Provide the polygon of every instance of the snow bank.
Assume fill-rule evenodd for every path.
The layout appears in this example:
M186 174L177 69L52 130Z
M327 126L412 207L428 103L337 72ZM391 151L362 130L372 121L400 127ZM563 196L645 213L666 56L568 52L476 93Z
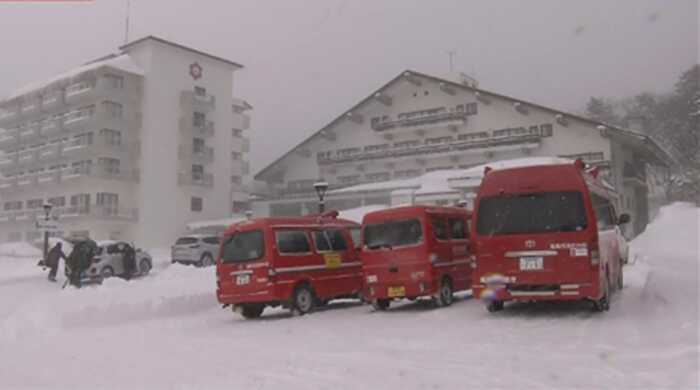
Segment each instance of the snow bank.
M15 257L41 259L43 252L35 247L27 243L23 242L17 242L15 243L8 243L0 244L0 257L10 257L17 258Z
M367 205L359 207L340 211L338 218L350 220L359 223L361 223L365 215L372 212L389 208L389 206L385 205Z

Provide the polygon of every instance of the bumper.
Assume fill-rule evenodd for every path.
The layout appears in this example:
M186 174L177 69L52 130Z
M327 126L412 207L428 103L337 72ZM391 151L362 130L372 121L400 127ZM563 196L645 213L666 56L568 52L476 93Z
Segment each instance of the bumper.
M546 301L544 300L556 301L590 299L598 299L598 290L592 283L571 283L566 284L542 286L535 285L523 286L501 285L491 285L477 284L473 285L473 294L475 298L494 301Z
M363 294L366 300L370 301L380 299L390 299L413 298L431 295L435 293L433 283L429 281L410 281L412 282L380 283L372 283L364 286L363 290Z

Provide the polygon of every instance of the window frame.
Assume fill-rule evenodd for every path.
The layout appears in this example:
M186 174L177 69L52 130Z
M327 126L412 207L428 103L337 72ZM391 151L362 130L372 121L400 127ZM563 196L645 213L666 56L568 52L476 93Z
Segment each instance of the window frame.
M446 220L445 215L437 214L429 214L428 217L433 237L440 242L445 242L449 241L450 237L448 222ZM440 238L437 234L436 224L434 223L437 221L441 221L444 226L444 234L445 234L444 238Z
M315 249L317 253L343 253L348 251L350 247L348 243L347 239L344 233L344 229L340 228L321 228L319 229L314 229L311 233ZM328 231L339 232L343 240L345 248L343 249L335 249L332 243L332 241L328 235ZM318 246L317 234L322 234L328 244L329 250L320 250Z
M466 217L458 216L447 216L448 233L449 239L455 241L465 241L470 239L470 233L468 227L468 220ZM452 225L453 221L462 222L463 226L464 237L453 237L453 229Z
M279 256L288 256L293 257L304 256L308 256L313 254L313 249L310 238L308 233L305 229L291 228L283 228L273 230L275 242L275 250ZM303 233L307 243L308 251L306 252L281 252L279 243L280 243L279 237L281 233L289 233L291 232L295 233L299 232Z
M199 213L203 212L204 206L203 199L202 197L198 197L192 196L190 200L190 212L195 212ZM200 202L199 203L199 207L195 207L196 201Z

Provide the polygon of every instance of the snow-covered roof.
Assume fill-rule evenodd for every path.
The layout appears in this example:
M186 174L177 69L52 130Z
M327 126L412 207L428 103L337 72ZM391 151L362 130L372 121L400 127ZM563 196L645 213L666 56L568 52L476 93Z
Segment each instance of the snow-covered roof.
M570 159L554 157L529 157L491 162L466 169L457 169L433 171L417 177L407 179L393 180L383 182L363 184L330 191L330 195L361 192L384 191L411 192L417 195L423 195L456 192L455 188L450 185L450 180L473 180L473 186L478 186L483 176L484 168L488 166L495 170L519 167L573 163Z
M128 54L114 54L104 59L91 62L62 73L47 80L29 84L17 89L10 94L5 100L10 100L31 92L43 89L57 82L65 80L70 80L86 72L94 70L103 67L111 67L129 73L140 75L144 74L143 69L138 65L134 61Z
M362 206L355 208L339 211L338 218L345 219L359 223L361 223L363 218L365 214L372 212L389 208L391 206L383 205L369 205L365 206Z
M214 220L199 221L190 223L186 225L187 231L192 231L200 229L206 229L208 228L213 229L222 228L226 228L233 224L246 220L247 220L247 217L238 215L236 215L229 218Z

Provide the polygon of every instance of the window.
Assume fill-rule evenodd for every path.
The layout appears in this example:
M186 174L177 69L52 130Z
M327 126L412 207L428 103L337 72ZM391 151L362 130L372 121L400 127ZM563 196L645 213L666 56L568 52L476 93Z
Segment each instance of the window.
M318 252L332 251L343 251L347 250L347 244L343 235L342 230L336 229L332 230L315 231L313 234L315 244Z
M466 113L468 115L476 115L478 110L478 106L476 102L472 102L474 103L469 103L465 105Z
M114 102L108 101L102 102L102 106L105 111L110 117L115 118L121 118L123 115L123 107L121 104Z
M195 96L202 97L206 97L206 90L204 87L196 86L194 88L194 92Z
M243 136L243 131L240 129L232 129L232 136L236 138L239 138Z
M465 219L459 218L449 218L448 221L450 233L450 239L464 239L468 238L468 232Z
M388 144L381 144L379 145L372 145L366 146L363 148L364 152L377 152L381 151L386 150L388 149L390 145Z
M176 240L175 245L189 245L196 244L198 240L196 237L181 237Z
M394 143L394 147L397 148L411 148L420 146L421 142L418 140L409 140L411 141L406 141L398 142Z
M203 127L205 126L206 118L205 114L200 112L194 112L193 115L193 125L196 127Z
M89 206L90 202L90 194L82 193L84 194L80 194L72 195L70 199L70 205L76 207L85 207Z
M374 224L367 225L364 229L364 243L367 248L372 249L378 249L383 247L392 248L396 247L416 244L421 242L423 238L422 228L420 222L415 218L410 220L397 220Z
M198 138L193 138L192 149L193 154L198 154L203 153L203 152L205 148L205 143L204 139Z
M201 240L205 243L212 245L218 245L219 243L219 238L217 237L205 237Z
M204 179L204 167L201 165L192 165L192 179L195 181L199 181Z
M355 183L360 181L361 176L359 175L348 175L344 176L340 176L336 178L339 184L350 184Z
M118 194L112 193L105 193L101 192L96 194L96 204L102 206L117 206L119 202L118 201L119 199Z
M361 242L361 228L359 227L351 227L350 230L352 240L355 247L359 247Z
M62 197L53 197L48 199L48 203L52 205L54 207L64 207L66 202L65 196L60 196Z
M531 233L562 232L584 231L588 225L582 194L578 192L547 192L539 193L497 196L482 198L478 206L477 231L480 235L501 235Z
M122 76L111 74L105 74L104 76L105 84L106 84L108 88L118 89L122 89L124 86L124 79Z
M276 231L276 238L277 246L279 254L301 254L310 253L310 247L307 235L304 231L298 230L288 230L286 231Z
M553 135L553 128L552 124L544 124L540 126L541 134L544 137L549 137Z
M231 183L234 184L238 184L240 185L242 181L241 176L236 175L232 175L231 178Z
M122 142L121 132L116 130L108 129L101 129L99 132L100 137L102 137L107 145L120 146Z
M43 204L43 199L32 199L27 201L26 206L27 209L37 209L42 208Z
M104 173L111 174L120 174L120 160L113 158L99 158L98 163L102 168Z
M248 232L240 232L236 233L232 236L226 237L224 239L221 258L222 263L238 263L250 261L258 259L264 256L264 236L262 231L252 231Z
M614 228L615 224L609 200L603 197L593 193L591 193L591 199L596 216L597 222L597 226L599 230L606 230Z
M241 160L242 158L242 153L234 151L231 154L233 160Z
M448 235L446 222L444 218L438 216L434 216L430 218L431 225L435 238L439 240L448 240Z
M366 174L366 179L371 182L378 182L390 180L391 176L390 172L380 172L376 173Z
M5 202L3 207L5 211L17 210L21 210L22 208L23 202L21 201L8 201L10 202Z
M191 200L191 211L194 212L201 212L203 209L203 199L198 197L192 197Z
M336 155L341 157L345 157L360 153L361 149L357 147L353 147L355 148L347 148L341 149L336 151Z
M426 145L439 144L449 143L453 141L453 137L449 136L444 136L446 137L442 137L430 138L426 139L425 142Z

